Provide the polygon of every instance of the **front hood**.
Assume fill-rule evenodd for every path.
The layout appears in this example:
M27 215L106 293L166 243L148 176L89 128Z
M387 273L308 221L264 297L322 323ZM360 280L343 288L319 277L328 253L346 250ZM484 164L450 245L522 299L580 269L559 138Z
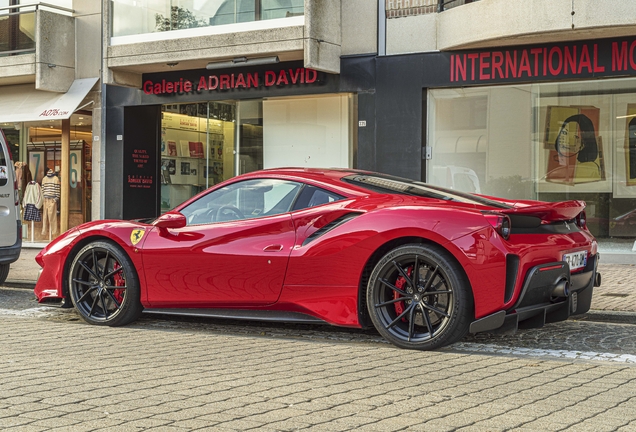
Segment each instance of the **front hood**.
M145 220L138 220L125 221L121 220L98 220L87 222L76 227L82 234L92 231L99 230L106 230L114 228L133 229L142 227L147 228L152 226L149 223L141 222ZM151 221L155 219L149 219Z

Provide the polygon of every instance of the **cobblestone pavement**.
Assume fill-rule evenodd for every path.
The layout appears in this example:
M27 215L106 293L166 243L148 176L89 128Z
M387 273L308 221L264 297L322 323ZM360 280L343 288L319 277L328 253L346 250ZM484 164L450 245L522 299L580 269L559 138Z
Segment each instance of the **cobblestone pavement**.
M403 351L385 343L375 332L317 326L250 323L158 317L144 317L133 325L119 328L94 327L80 322L74 311L38 306L26 290L0 288L0 326L5 334L0 340L0 431L126 431L253 430L272 431L295 430L337 431L341 430L494 431L636 431L636 362L610 360L619 356L636 356L636 325L575 321L553 324L539 330L519 331L515 336L478 335L436 352ZM554 357L549 350L565 353ZM586 351L601 355L585 356Z
M596 287L593 298L592 309L596 310L619 311L629 311L636 312L636 265L607 264L599 263L599 270L602 276L602 282L601 287Z

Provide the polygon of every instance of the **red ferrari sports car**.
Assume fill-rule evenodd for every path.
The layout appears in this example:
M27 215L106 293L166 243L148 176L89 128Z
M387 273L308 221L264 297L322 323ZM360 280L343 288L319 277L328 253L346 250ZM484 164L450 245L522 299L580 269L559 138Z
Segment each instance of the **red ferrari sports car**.
M537 327L588 311L594 286L599 286L597 243L585 226L584 202L513 201L463 193L384 174L353 170L289 169L263 170L242 175L212 187L154 220L134 221L103 220L90 222L68 231L47 246L35 259L43 267L34 292L40 302L60 302L68 307L74 306L84 320L91 324L116 326L128 324L144 313L152 313L298 322L320 322L357 328L373 325L381 335L400 348L433 349L458 341L470 332Z

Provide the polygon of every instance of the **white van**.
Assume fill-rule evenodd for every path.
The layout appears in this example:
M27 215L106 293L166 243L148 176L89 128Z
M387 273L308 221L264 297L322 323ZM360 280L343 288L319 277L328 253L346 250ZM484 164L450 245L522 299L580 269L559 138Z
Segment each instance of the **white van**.
M22 241L21 230L21 224L18 204L19 204L16 176L11 154L8 147L7 141L1 129L0 130L0 284L4 283L8 275L10 264L18 260L21 250Z

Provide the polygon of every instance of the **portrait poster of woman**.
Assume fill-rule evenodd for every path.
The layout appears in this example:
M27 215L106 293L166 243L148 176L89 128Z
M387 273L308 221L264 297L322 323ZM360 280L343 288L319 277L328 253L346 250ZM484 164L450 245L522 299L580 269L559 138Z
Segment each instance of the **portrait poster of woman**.
M570 185L595 182L605 180L605 168L604 164L602 140L598 134L600 109L594 107L570 106L566 107L550 106L547 111L545 140L544 145L549 151L545 180L549 182Z

